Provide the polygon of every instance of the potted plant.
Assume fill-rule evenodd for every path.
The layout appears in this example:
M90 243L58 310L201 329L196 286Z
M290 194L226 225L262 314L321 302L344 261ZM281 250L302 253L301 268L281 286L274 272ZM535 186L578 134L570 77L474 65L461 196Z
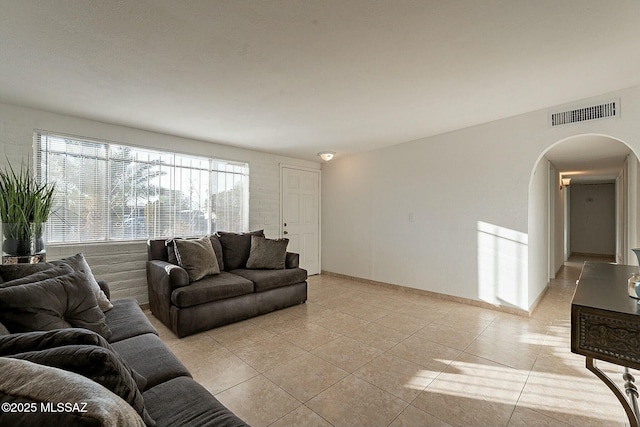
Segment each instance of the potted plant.
M5 255L20 257L32 255L45 252L44 241L42 237L45 223L50 215L55 187L51 184L41 183L34 177L29 169L22 164L19 172L15 171L11 165L0 172L0 218L2 222L3 242L2 248Z

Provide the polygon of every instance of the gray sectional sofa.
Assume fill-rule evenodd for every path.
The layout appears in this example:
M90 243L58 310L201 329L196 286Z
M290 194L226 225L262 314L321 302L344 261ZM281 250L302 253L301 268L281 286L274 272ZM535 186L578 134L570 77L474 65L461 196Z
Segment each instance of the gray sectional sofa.
M69 273L47 263L40 265L23 265L24 273L19 273L20 266L9 269L10 281L1 274L9 270L0 268L0 355L0 400L3 410L0 414L0 426L28 425L33 426L67 425L75 426L247 426L244 422L233 414L192 378L188 370L160 340L155 329L134 300L114 300L104 314L98 307L97 300L92 291L83 294L87 280L84 271ZM43 328L38 325L48 313L29 319L35 312L19 293L25 290L31 295L42 289L59 292L54 299L64 299L59 313L52 315ZM100 295L108 300L109 289L106 283L98 282ZM79 285L72 294L66 292L71 283ZM74 407L59 404L79 404ZM55 306L48 311L59 309Z
M263 230L250 233L232 233L220 232L202 239L210 241L213 253L204 258L215 257L219 272L194 280L189 269L192 264L178 256L176 245L183 245L182 239L154 239L148 241L147 280L151 312L179 337L185 336L287 307L305 302L307 298L307 272L299 267L299 255L286 251L286 243L281 239L273 240L265 239ZM258 243L266 244L261 251Z

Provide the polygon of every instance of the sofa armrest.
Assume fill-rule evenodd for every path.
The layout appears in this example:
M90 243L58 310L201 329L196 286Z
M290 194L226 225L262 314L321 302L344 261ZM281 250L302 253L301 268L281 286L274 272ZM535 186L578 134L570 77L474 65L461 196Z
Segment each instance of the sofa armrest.
M286 255L285 263L285 267L288 269L297 268L299 267L299 254L290 252L287 252Z
M151 312L167 326L171 328L171 319L170 315L171 305L171 294L175 288L189 284L189 279L187 273L183 268L165 261L157 260L152 260L146 262L146 271L149 302Z
M167 282L169 293L177 288L189 285L189 280L188 273L182 267L165 261L157 260L147 261L147 280L149 286L155 285L159 282ZM150 275L151 274L155 280L149 283Z
M103 291L107 298L108 299L110 300L110 289L107 282L105 281L100 281L97 281L98 285L99 285L101 290Z

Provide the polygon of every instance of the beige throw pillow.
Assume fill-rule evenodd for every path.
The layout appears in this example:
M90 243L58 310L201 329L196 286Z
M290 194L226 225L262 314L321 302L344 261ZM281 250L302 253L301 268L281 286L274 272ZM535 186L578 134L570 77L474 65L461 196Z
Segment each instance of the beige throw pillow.
M94 419L103 427L145 427L144 422L132 407L120 397L94 381L77 374L52 367L44 366L24 360L0 358L0 371L4 373L0 378L0 397L3 402L14 401L31 402L36 405L38 412L9 412L2 414L6 425L72 425L82 418ZM63 407L64 411L52 413L39 411L41 403L56 409L58 403L76 403L77 407L69 407L73 412L67 412L67 407Z
M289 239L269 239L259 236L251 236L251 241L250 254L246 265L248 269L285 269L286 252Z
M175 251L178 265L186 270L191 282L199 280L208 275L219 274L220 270L210 239L206 236L199 239L178 239L174 240Z

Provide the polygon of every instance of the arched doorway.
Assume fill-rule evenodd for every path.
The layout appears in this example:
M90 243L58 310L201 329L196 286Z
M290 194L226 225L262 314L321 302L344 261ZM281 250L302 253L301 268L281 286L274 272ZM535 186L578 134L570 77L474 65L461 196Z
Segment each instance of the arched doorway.
M529 275L530 291L535 294L543 289L531 289L532 283L536 288L548 282L571 254L570 203L571 186L605 184L612 186L615 190L614 202L615 216L614 234L611 238L615 241L615 254L612 254L617 262L628 263L633 261L630 248L637 244L636 213L639 162L636 155L625 142L607 135L583 134L570 137L557 142L549 147L542 153L534 166L529 185ZM561 178L571 178L569 185L563 185ZM596 237L587 235L583 237L587 241Z

